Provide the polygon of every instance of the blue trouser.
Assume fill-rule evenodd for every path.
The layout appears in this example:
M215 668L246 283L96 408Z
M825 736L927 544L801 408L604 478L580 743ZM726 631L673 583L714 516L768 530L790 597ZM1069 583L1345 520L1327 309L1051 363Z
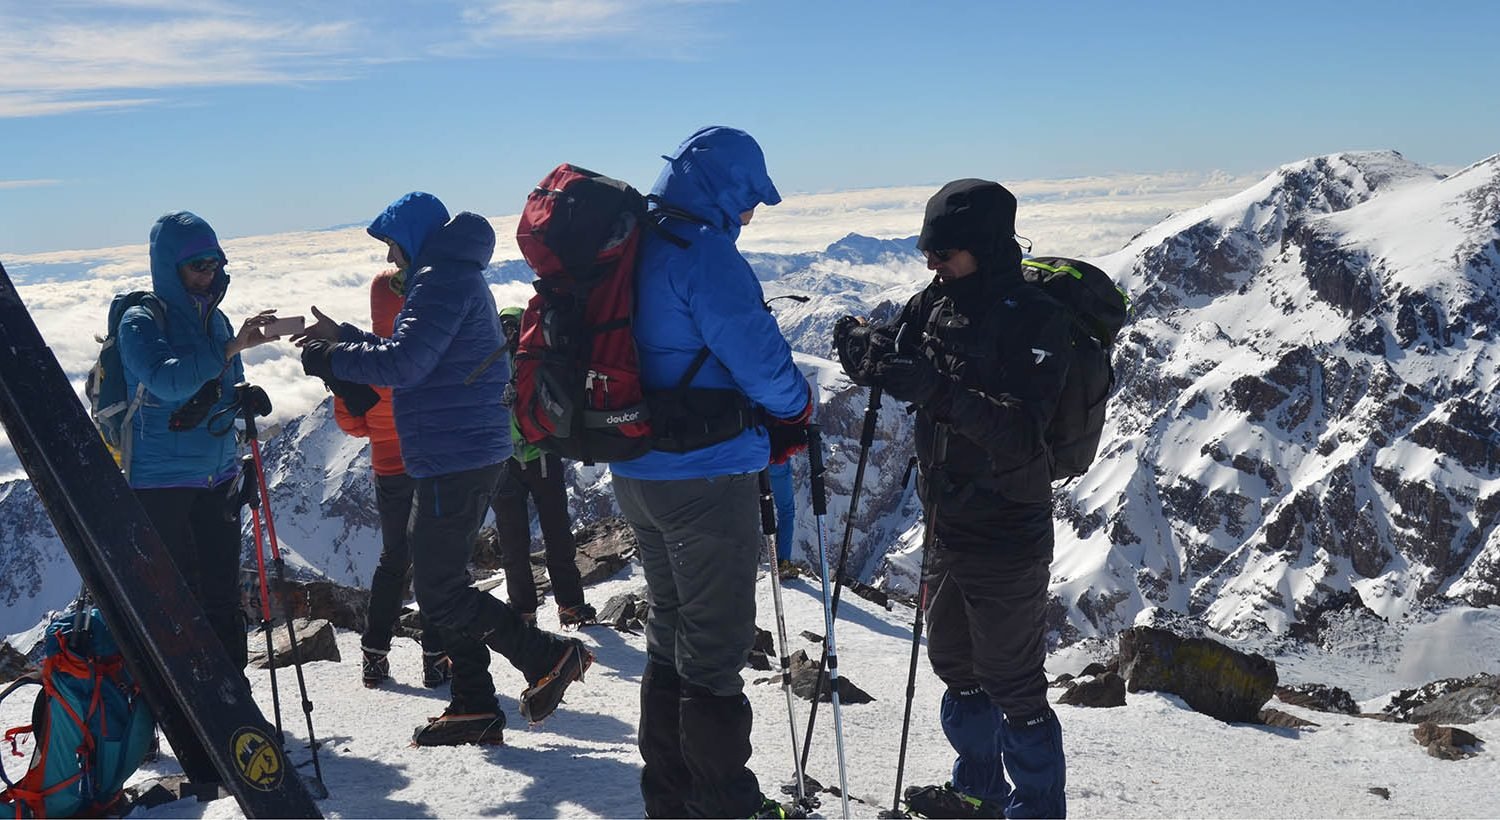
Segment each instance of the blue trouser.
M795 536L795 524L796 504L792 468L790 461L779 464L769 464L768 471L775 501L777 527L776 540L778 560L790 560Z

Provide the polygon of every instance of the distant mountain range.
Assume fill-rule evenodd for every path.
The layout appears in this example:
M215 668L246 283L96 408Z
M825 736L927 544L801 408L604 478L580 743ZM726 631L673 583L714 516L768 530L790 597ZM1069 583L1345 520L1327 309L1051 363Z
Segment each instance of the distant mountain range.
M1087 475L1059 489L1054 503L1058 537L1049 620L1057 644L1110 635L1133 623L1174 618L1230 636L1281 638L1328 608L1361 605L1384 619L1451 604L1500 605L1500 472L1493 389L1499 381L1500 155L1445 177L1390 152L1332 154L1287 165L1239 194L1169 217L1098 263L1131 294L1134 313L1114 353L1117 387L1099 460ZM867 393L846 381L828 358L831 326L843 314L886 316L928 280L912 239L882 240L851 234L816 253L748 255L770 298L794 292L809 302L776 301L775 312L801 363L821 384L819 415L829 447L827 542L834 550L841 540ZM357 586L368 582L379 549L366 449L337 430L324 404L284 425L264 447L277 524L294 571ZM912 448L909 416L887 399L870 459L849 562L852 575L881 587L911 591L921 527L914 492L900 484ZM0 484L0 634L21 632L72 597L79 582L26 481ZM607 469L574 465L570 473L576 525L616 512ZM486 275L497 285L531 280L523 263L494 264ZM799 548L808 556L818 540L805 498L798 512ZM1067 248L1035 248L1038 254L1069 255Z

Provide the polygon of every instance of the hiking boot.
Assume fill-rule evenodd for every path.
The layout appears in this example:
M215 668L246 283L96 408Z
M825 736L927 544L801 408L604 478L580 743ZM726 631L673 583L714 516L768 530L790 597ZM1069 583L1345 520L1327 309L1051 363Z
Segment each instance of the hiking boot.
M912 786L904 790L904 802L909 812L917 816L927 818L1003 818L1002 807L995 803L971 796L955 789L950 782L942 785Z
M764 797L759 809L749 817L754 818L807 818L808 814L801 808L793 804L782 804L769 797Z
M575 681L581 681L594 660L594 656L579 640L573 639L565 642L562 654L547 673L530 685L520 696L520 713L530 724L540 723L553 713L562 700L563 694L569 684Z
M450 705L441 716L430 719L427 724L415 730L411 745L421 747L469 745L503 745L503 731L506 721L503 713L495 711L468 712L457 706Z
M574 606L566 607L559 607L558 614L560 624L564 627L576 627L595 623L597 619L597 612L594 607L586 603Z
M519 613L519 616L525 624L535 626L537 618L535 611L531 612L523 612Z
M783 559L778 562L777 570L780 580L789 580L797 578L801 575L801 571L793 562L788 559Z
M380 650L362 646L362 659L361 663L362 673L362 681L365 688L377 688L389 678L389 670L388 649Z
M446 653L424 651L422 660L423 686L427 688L435 688L451 680L452 676L451 662Z

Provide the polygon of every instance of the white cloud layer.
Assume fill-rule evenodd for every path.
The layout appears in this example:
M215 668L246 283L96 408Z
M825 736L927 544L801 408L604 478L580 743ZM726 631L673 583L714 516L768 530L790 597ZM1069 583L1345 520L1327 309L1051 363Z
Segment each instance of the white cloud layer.
M1018 197L1017 231L1032 242L1035 253L1074 256L1094 256L1116 251L1134 235L1171 214L1237 192L1254 183L1260 175L1233 176L1219 172L1200 173L1135 174L1051 180L1003 181ZM926 201L941 185L928 185L787 196L780 206L759 208L752 225L743 231L739 244L745 250L785 253L822 249L851 231L879 238L911 237L919 232Z
M1091 257L1118 250L1133 236L1171 214L1242 190L1254 180L1215 174L1165 174L1010 182L1019 200L1018 230L1032 240L1036 253ZM254 312L274 307L284 315L307 314L313 304L335 319L365 324L368 317L369 278L385 267L385 247L369 238L362 226L241 238L224 241L232 284L221 307L235 323ZM150 286L148 251L144 244L101 249L60 251L9 257L3 260L38 326L80 395L85 372L98 352L95 334L102 333L108 305L113 294ZM788 195L780 206L760 209L737 243L742 250L770 253L818 252L852 232L879 238L905 238L919 232L926 200L940 187L934 185ZM325 396L320 383L301 377L297 349L282 341L246 352L247 378L257 383L277 385L273 424L304 414ZM496 262L522 258L514 240L518 215L491 217L497 235ZM526 282L491 286L498 304L524 304L534 292ZM18 466L7 441L0 434L0 481L18 476ZM233 233L233 225L215 225L222 234Z

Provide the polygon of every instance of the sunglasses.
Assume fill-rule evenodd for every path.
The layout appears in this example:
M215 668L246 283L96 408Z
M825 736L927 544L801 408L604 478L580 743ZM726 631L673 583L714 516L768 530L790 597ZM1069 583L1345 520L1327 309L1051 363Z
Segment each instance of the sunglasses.
M934 259L941 262L948 262L956 251L950 249L942 250L928 250L923 252L929 260Z
M203 257L187 261L185 265L190 271L200 274L213 272L218 270L222 265L220 258L216 256L210 257Z

